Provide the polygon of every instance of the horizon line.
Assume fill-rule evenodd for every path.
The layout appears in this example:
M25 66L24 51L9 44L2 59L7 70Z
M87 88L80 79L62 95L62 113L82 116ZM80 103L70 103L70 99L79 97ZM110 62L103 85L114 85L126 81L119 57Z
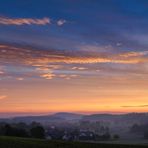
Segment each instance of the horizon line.
M87 115L102 114L117 115L132 114L141 114L148 113L148 112L135 112L137 111L133 112L112 112L108 111L104 112L106 111L102 112L104 111L100 112L77 112L63 111L59 112L61 111L57 112L0 112L0 118L10 118L14 117L27 116L40 116L49 115L53 115L59 113L69 113L76 114Z

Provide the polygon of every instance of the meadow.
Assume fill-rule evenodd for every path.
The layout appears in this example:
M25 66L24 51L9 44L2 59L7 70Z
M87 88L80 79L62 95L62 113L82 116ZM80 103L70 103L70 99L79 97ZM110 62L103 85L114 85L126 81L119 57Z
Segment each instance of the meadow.
M44 140L34 139L25 138L9 137L0 137L0 148L144 148L148 147L148 145L136 145L128 144L130 145L120 144L110 144L96 143L92 143L76 142L71 142L55 141Z

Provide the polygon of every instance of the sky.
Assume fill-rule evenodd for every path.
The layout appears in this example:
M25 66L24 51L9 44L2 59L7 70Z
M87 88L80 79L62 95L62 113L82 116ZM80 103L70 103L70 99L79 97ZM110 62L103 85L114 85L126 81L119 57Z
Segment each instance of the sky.
M24 0L0 0L0 116L13 115L42 113L65 112L92 113L105 113L147 112L148 110L148 18L148 0L32 0L28 1Z

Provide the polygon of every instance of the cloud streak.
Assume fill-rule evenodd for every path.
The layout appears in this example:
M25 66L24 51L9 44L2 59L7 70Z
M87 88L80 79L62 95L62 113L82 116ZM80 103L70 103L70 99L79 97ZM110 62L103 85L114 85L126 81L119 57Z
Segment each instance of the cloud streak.
M32 18L12 18L4 17L0 17L0 24L3 25L19 25L17 26L24 25L46 25L51 23L51 22L50 18L46 17L40 19Z
M64 19L62 19L56 20L52 22L52 19L48 18L50 17L36 18L12 18L1 16L0 17L0 25L14 25L18 26L25 25L43 25L56 24L58 26L63 26L67 21Z
M127 108L140 107L148 107L148 105L137 105L135 106L120 106L126 108Z

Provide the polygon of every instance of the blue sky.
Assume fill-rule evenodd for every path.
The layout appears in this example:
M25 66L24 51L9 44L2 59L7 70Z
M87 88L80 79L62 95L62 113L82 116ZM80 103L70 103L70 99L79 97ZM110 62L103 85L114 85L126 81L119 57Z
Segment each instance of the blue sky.
M146 40L147 36L147 25L148 21L147 18L148 12L147 8L148 2L144 0L110 0L112 1L104 0L93 0L93 2L89 0L61 0L63 1L53 0L48 1L46 0L42 1L40 0L36 1L32 0L31 1L17 0L11 2L6 0L1 0L0 10L1 16L13 18L38 18L49 17L53 23L51 25L39 26L31 25L33 26L28 26L24 25L19 27L15 26L5 26L1 25L0 28L1 33L0 40L4 42L22 42L30 44L37 42L36 44L40 44L43 46L49 47L51 46L60 49L64 49L75 48L79 45L84 44L95 45L93 44L106 45L110 44L114 47L118 42L122 42L124 50L146 50L147 46ZM55 22L61 19L68 21L61 27L58 27ZM48 44L50 40L58 40L59 43L59 47L53 43ZM14 34L15 38L11 39ZM143 40L138 38L139 35Z

